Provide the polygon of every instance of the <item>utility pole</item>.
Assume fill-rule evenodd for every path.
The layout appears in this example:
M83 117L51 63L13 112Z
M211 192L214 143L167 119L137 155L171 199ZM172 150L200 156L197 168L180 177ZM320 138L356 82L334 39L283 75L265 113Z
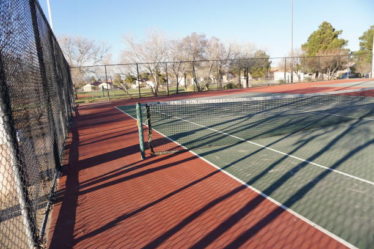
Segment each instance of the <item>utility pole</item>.
M291 0L291 83L293 83L293 74L294 60L293 56L294 57L293 40L293 28L294 16L293 18L294 12L294 8L293 4L294 0Z
M373 34L373 38L372 53L372 62L371 67L372 65L371 70L371 78L374 78L374 36Z

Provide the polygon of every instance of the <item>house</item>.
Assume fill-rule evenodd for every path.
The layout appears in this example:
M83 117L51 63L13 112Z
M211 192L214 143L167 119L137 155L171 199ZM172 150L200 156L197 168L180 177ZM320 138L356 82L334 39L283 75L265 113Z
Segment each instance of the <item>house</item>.
M155 83L151 80L141 81L136 80L135 83L136 84L131 84L131 88L133 89L137 89L139 86L140 83L140 87L148 87L153 88L155 87Z
M98 89L98 86L103 82L97 81L93 81L95 82L88 83L84 85L81 89L83 92L90 92Z
M98 85L98 89L103 90L109 90L113 89L113 86L111 82L104 82Z
M291 72L283 72L285 71L278 69L280 68L274 68L269 72L273 74L273 77L274 81L278 81L291 82ZM306 79L310 77L310 75L306 73L300 72L293 72L293 78L294 82L302 82L306 80Z
M89 92L93 91L94 86L90 83L86 84L81 88L83 92Z
M110 90L114 88L112 82L104 82L96 81L94 82L85 84L82 88L81 88L83 92L89 92L97 90Z
M146 83L145 84L150 87L153 88L155 87L155 83L153 82L154 81L148 80L144 82Z

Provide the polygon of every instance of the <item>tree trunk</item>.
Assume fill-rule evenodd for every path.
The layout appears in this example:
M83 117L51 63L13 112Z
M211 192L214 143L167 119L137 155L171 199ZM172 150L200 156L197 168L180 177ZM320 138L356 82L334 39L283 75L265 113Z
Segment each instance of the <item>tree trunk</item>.
M168 71L168 67L166 62L165 67L166 80L167 88L167 96L171 95L170 94L169 87L169 82Z
M241 87L241 70L239 67L238 74L238 86Z
M185 72L183 76L184 76L184 87L186 88L187 84L187 75ZM185 89L185 90L186 90L186 89Z
M248 66L245 70L246 85L246 88L249 88L249 78L248 73L249 75L249 71Z
M157 97L158 95L159 81L157 76L157 74L155 78L154 76L155 84L155 86L150 88L153 90L153 95Z
M179 78L178 74L174 75L176 76L176 94L180 93L179 92Z
M296 72L297 78L299 83L300 81L301 83L301 77L299 73L300 72Z
M123 91L129 96L130 96L131 99L131 95L128 90L126 86L127 85L121 85L123 84L117 86Z
M220 68L219 73L219 89L222 89L223 78L223 74Z
M200 88L198 83L197 80L195 69L195 65L193 61L192 68L193 80L198 92L200 92Z

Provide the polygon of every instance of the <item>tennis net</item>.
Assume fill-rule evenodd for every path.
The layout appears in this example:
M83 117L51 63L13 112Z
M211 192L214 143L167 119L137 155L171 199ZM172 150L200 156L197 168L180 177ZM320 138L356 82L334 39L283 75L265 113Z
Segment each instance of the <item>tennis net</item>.
M355 96L323 94L309 94L307 95L285 95L261 97L206 99L197 99L139 104L138 118L143 124L140 139L144 141L144 150L148 150L152 154L174 153L186 150L207 149L238 144L248 141L254 141L268 137L291 135L321 129L332 129L358 119L370 119L374 113L374 98Z

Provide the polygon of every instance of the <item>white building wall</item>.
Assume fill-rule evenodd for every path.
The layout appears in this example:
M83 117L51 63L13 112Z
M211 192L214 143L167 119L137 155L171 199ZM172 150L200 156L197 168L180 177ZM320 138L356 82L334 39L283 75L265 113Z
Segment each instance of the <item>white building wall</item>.
M108 90L112 89L112 86L110 84L106 83L101 83L98 87L101 91L103 89L107 90L110 89Z
M275 81L286 80L287 83L291 81L291 73L289 72L274 72L274 79ZM293 76L293 78L294 82L299 81L304 81L305 77L307 77L307 74L301 73L295 73L294 71ZM286 75L286 79L285 78Z
M179 81L179 86L182 87L186 87L186 82L184 78L185 77L181 77L177 80Z
M83 86L82 89L84 92L91 92L93 90L93 86L91 84L87 84Z

